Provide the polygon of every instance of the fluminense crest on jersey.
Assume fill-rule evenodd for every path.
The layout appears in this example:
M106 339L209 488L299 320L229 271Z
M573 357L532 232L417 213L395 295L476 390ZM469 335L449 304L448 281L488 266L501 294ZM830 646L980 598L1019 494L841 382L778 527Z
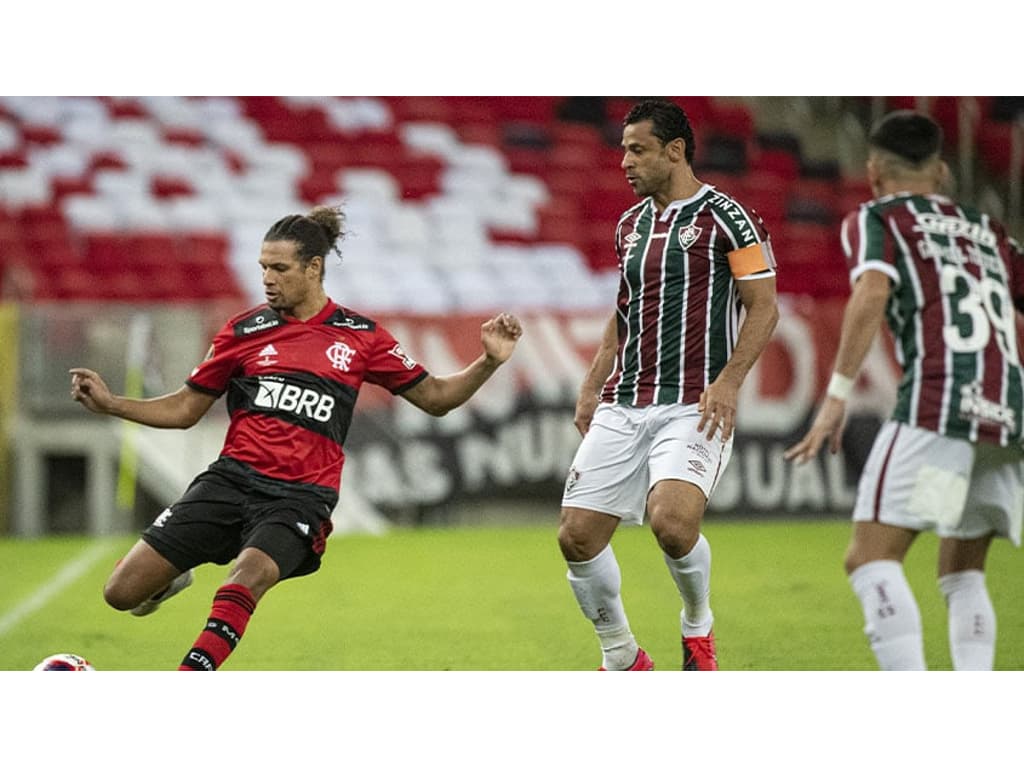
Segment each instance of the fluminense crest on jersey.
M700 227L693 226L691 225L679 231L678 236L679 244L684 250L687 249L700 238L702 231Z

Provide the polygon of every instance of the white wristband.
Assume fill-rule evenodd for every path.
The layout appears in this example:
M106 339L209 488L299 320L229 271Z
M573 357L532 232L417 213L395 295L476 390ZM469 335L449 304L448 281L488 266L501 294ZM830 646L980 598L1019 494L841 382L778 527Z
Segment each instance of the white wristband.
M852 391L854 383L854 379L842 375L833 371L827 390L827 395L834 398L844 401L848 398Z

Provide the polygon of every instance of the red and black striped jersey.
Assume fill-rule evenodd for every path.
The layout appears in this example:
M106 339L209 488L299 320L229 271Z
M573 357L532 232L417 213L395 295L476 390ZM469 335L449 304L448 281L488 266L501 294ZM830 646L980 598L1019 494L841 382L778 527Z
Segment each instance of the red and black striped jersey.
M333 507L337 500L344 457L343 446L359 390L364 381L381 386L398 395L428 376L426 369L407 355L392 335L377 323L329 300L322 312L304 322L279 314L265 304L232 317L217 333L205 360L193 370L186 383L195 390L219 397L226 392L230 422L217 467L247 475L252 482L277 495L303 490L318 495Z
M902 193L867 202L844 218L841 234L852 282L869 268L882 271L893 281L887 308L887 320L894 337L896 357L904 370L892 419L952 437L1003 444L1020 441L1024 383L1018 347L1016 309L1024 309L1024 255L999 222L969 206L961 205L944 196Z
M621 272L617 302L618 346L614 368L603 388L602 401L638 407L654 404L694 403L727 363L736 343L742 306L736 284L737 279L768 277L775 275L775 262L768 234L759 216L725 193L706 183L692 198L671 202L660 214L650 196L623 213L615 231L615 245Z

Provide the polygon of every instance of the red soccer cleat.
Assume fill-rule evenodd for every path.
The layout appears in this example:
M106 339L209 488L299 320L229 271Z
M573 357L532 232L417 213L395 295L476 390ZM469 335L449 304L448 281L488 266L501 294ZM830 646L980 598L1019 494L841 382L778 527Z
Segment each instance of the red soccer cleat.
M647 653L641 648L639 648L634 662L630 667L622 671L655 671L654 663ZM602 666L597 671L608 671Z
M683 662L682 671L717 671L718 669L713 631L705 636L682 637Z

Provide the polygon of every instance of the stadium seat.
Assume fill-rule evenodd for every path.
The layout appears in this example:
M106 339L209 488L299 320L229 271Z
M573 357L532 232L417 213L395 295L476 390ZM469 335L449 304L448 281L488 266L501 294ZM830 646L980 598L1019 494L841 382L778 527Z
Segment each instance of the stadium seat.
M1013 123L993 120L988 120L980 126L977 139L979 154L986 168L999 179L1006 179L1014 171L1019 172L1024 171L1024 145L1019 156L1019 164L1017 168L1013 168L1012 146L1015 127ZM1024 130L1019 140L1024 144Z
M445 281L459 263L482 264L494 245L522 260L544 247L571 249L592 276L612 274L616 267L611 241L615 221L636 199L623 178L618 140L622 117L637 100L633 97L587 97L590 111L568 119L567 97L155 97L0 97L0 202L39 217L0 226L6 253L38 252L53 265L70 265L83 256L77 243L101 232L131 241L134 236L173 238L177 264L205 263L191 237L211 237L211 268L237 272L246 295L262 300L254 264L262 235L271 221L319 203L344 204L350 236L345 242L346 271L359 259L373 264L382 248L412 253ZM863 184L841 178L834 158L804 159L798 137L785 131L761 132L755 114L744 100L674 96L695 123L698 177L737 197L764 217L782 260L821 250L810 238L782 232L785 224L817 225L835 236L838 216L871 196ZM995 98L979 96L979 150L986 168L1005 174L1009 169L1007 122L992 128ZM891 97L888 104L926 104L950 135L964 97ZM181 274L148 274L144 255L156 245L136 248L139 272L151 280L149 295L180 295ZM817 264L800 291L836 291L829 267ZM125 279L115 288L120 296L146 296L146 289ZM465 307L467 296L433 287L432 307L457 295ZM403 301L398 289L378 297L381 306ZM780 291L793 284L793 270L780 271Z
M833 182L811 179L797 178L790 188L786 203L785 218L790 221L807 222L830 226L837 225L839 216L839 200L836 186Z

